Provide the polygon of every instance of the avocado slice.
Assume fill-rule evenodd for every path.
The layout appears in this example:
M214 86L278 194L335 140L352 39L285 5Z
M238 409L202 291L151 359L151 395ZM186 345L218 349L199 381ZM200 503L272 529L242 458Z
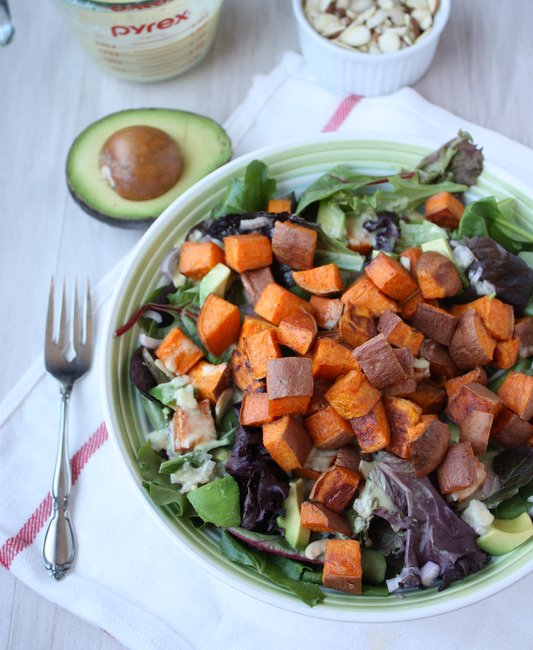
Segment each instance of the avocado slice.
M344 242L346 239L346 217L344 212L335 201L325 199L320 202L317 217L317 224L321 227L325 234L334 239Z
M287 542L295 549L304 549L309 542L310 530L301 526L300 510L305 494L305 483L302 478L290 483L289 493L283 504L285 511L285 516L277 519L278 526L284 530L284 535Z
M495 519L487 532L476 540L480 549L492 555L502 555L513 550L533 536L533 523L528 513L524 512L519 516L513 519Z
M69 151L66 166L67 185L73 198L86 213L104 222L126 228L142 227L151 223L181 194L199 180L231 158L232 152L231 142L223 128L211 119L191 112L172 109L153 108L126 110L111 114L91 124L76 138ZM99 154L104 143L118 130L139 125L155 127L169 135L179 145L183 158L183 171L173 187L157 198L139 201L124 199L112 188L99 168Z
M200 306L203 306L209 294L213 293L223 299L226 291L231 274L231 269L222 263L217 263L202 279L199 286L199 296Z

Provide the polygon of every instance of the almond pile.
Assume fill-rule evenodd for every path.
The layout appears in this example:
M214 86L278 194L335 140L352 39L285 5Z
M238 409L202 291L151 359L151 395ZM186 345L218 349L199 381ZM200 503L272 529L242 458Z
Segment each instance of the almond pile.
M305 0L304 8L307 19L317 32L338 45L373 54L394 52L411 45L427 36L432 30L435 15L439 7L440 0Z

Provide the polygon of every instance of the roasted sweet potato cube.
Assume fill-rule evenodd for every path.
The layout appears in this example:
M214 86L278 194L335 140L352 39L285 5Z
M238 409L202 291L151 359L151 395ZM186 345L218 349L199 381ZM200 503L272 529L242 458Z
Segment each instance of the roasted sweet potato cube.
M349 422L342 417L330 406L326 406L305 419L305 427L315 447L319 449L337 449L356 439Z
M325 395L328 402L340 415L346 419L350 419L363 416L369 413L377 403L381 397L380 391L374 387L360 371L351 371L345 375L340 377L328 390Z
M334 329L338 323L343 311L343 302L339 299L325 298L317 296L312 296L310 299L310 303L314 310L314 314L317 325L320 329L330 330Z
M363 315L360 308L349 304L347 304L341 317L339 323L340 334L343 341L348 345L353 348L357 347L374 337L377 333L376 325L374 317L365 315L369 313L365 309Z
M361 479L360 474L344 467L334 465L318 478L313 487L309 496L309 500L321 503L334 512L341 513L348 505L353 498Z
M335 459L334 464L339 466L348 468L355 472L358 472L361 459L358 449L352 444L347 444L340 448L339 449Z
M301 526L316 532L322 532L339 533L348 537L352 535L352 531L348 523L343 517L327 508L323 504L306 501L302 503L300 513Z
M279 398L271 400L269 398L269 412L272 418L278 418L287 415L304 415L306 412L309 404L310 398L309 396L300 396L292 397Z
M369 316L380 317L385 311L389 310L396 313L400 311L398 303L387 296L363 273L342 295L341 299L344 304L350 304L363 310L367 310Z
M174 327L166 336L156 349L155 354L157 358L161 361L167 370L177 375L186 374L204 355L203 351L178 328Z
M479 411L493 414L496 417L503 405L502 400L498 395L483 385L472 382L461 387L458 393L453 396L449 401L445 413L455 423L460 424L471 411Z
M448 398L451 399L454 395L458 393L463 386L473 382L486 386L488 379L485 370L481 367L477 367L467 373L448 380L444 385Z
M303 467L313 444L300 420L291 415L287 415L270 423L263 424L263 444L266 449L273 459L284 471L289 472L294 469Z
M198 334L203 344L210 352L216 356L220 356L232 344L237 341L240 331L240 313L238 307L214 294L209 294L198 316L197 327Z
M312 294L319 296L325 296L339 292L343 290L343 283L339 267L334 263L312 268L305 270L292 272L292 276L295 283L304 290Z
M357 438L362 453L373 453L382 449L388 446L390 441L390 428L386 412L381 399L367 415L360 417L351 419L350 424Z
M409 452L409 456L417 477L425 476L436 469L440 464L446 454L450 441L450 434L448 426L443 422L431 416L422 416L420 424L422 431L415 439L408 443Z
M450 344L449 349L450 354L454 362L458 368L466 370L486 365L492 361L496 342L489 334L482 322L478 314L473 310L468 310L461 316Z
M409 377L395 384L390 385L381 389L383 395L389 395L403 397L409 397L416 390L417 386L416 380L412 377Z
M216 439L217 435L214 421L212 415L209 400L200 401L197 408L193 409L185 409L179 406L175 410L173 420L174 447L176 452L188 451L195 448L198 445L206 443Z
M291 357L286 358L272 359L267 362L267 391L269 399L278 399L286 397L296 397L305 396L309 400L313 392L312 362L309 358Z
M257 233L250 233L248 234L241 234L224 237L224 241L225 258L227 266L239 273L251 270L270 266L273 260L272 255L272 247L269 238L264 235Z
M311 269L314 265L314 258L317 241L317 231L287 221L285 222L277 221L274 227L274 231L272 239L272 250L278 262L288 265L292 269L300 270Z
M275 281L272 272L270 265L266 267L245 271L240 274L240 277L249 301L254 305L259 299L262 292L266 286Z
M240 411L240 424L243 426L258 427L271 422L273 418L270 414L268 397L266 393L243 393L242 403Z
M475 482L477 477L476 466L476 460L471 443L466 442L460 442L450 447L438 469L437 473L440 492L445 495L468 488Z
M517 320L515 324L513 336L520 338L520 348L519 357L523 359L533 355L533 316L529 316Z
M460 319L443 309L424 303L419 303L416 309L414 317L412 322L414 327L425 336L430 338L435 341L446 346L450 345L454 333Z
M506 341L497 341L495 347L493 360L491 364L494 368L507 370L511 368L516 362L518 358L520 349L520 340L517 336Z
M276 199L269 199L267 206L267 212L279 214L280 213L292 213L292 203L290 198L278 198Z
M399 257L400 263L402 263L409 272L414 272L419 259L423 252L421 248L417 247L411 247L401 252Z
M506 377L503 383L498 390L498 394L506 406L524 420L530 420L533 416L533 377L519 372L511 371Z
M310 350L316 339L317 333L317 325L313 315L304 310L300 309L295 311L281 321L278 328L277 337L280 344L290 348L301 355L305 355Z
M200 400L207 399L213 404L215 404L223 391L229 387L231 383L231 371L228 363L222 363L217 365L209 363L205 361L199 361L188 373L194 388L197 389Z
M424 299L420 290L418 290L404 302L401 305L400 311L400 315L404 320L411 321L413 318L416 311L417 305L424 302Z
M429 339L425 339L419 351L419 356L429 361L430 365L430 373L432 378L438 382L443 382L456 376L459 372L446 347Z
M414 376L414 355L411 349L407 347L400 347L392 349L397 359L408 378Z
M421 431L417 431L413 428L420 423L422 415L422 409L417 405L407 399L391 396L385 396L384 401L385 411L389 422L390 430L390 440L388 448L391 452L402 458L409 458L409 444Z
M326 544L325 559L322 578L323 585L328 588L351 594L361 594L362 590L362 568L360 544L355 540L343 540L329 539Z
M194 280L201 280L216 264L224 262L224 251L218 246L211 242L190 242L186 241L182 245L180 253L179 264L178 268L180 273Z
M378 330L383 333L389 343L395 346L408 348L412 350L413 354L417 355L424 338L422 334L416 331L402 320L398 315L390 311L386 311L379 319Z
M244 392L263 392L266 388L265 382L254 378L252 373L252 369L246 353L239 349L235 349L231 358L231 368L234 381L238 388Z
M456 305L452 308L452 312L457 315L460 315L472 308L478 314L491 337L501 341L510 339L513 335L514 325L514 314L513 307L493 297L484 296L469 303L461 305Z
M276 330L276 326L260 317L245 315L243 321L237 346L241 350L246 351L245 342L246 337L270 329Z
M460 424L460 442L470 442L475 455L478 456L486 453L494 417L493 413L474 410L468 413L463 419Z
M300 298L293 293L275 283L271 283L265 287L261 295L254 308L256 314L277 325L285 318L298 309L303 309L313 314L313 308L308 302Z
M425 218L443 228L453 229L457 228L465 209L463 205L459 199L449 192L440 192L427 199L425 203Z
M308 408L305 414L307 416L309 416L324 408L328 407L327 401L325 398L325 393L330 386L332 382L324 381L316 381L314 384L313 393L309 402Z
M418 285L414 276L399 262L385 253L380 252L365 268L365 272L373 283L387 296L400 302L407 300L414 292L418 290Z
M533 424L524 420L504 406L495 419L490 434L490 438L495 442L505 448L514 448L525 444L533 435Z
M418 261L416 268L416 275L422 295L425 299L437 299L454 296L462 291L462 284L456 268L453 262L446 256L434 251L428 251L423 253Z
M352 370L359 370L359 365L349 348L329 338L319 338L314 346L312 354L312 372L315 379L333 380L340 376Z
M269 360L273 359L282 358L282 353L277 338L277 331L269 328L262 331L248 336L245 338L245 347L252 369L252 373L255 379L262 379L266 377L266 365Z
M447 398L445 390L436 386L429 381L418 383L416 390L409 395L410 400L421 407L424 414L439 414L444 408L447 402Z
M372 385L379 389L399 382L407 378L407 374L402 367L391 346L386 339L382 332L353 350L353 354L359 363Z

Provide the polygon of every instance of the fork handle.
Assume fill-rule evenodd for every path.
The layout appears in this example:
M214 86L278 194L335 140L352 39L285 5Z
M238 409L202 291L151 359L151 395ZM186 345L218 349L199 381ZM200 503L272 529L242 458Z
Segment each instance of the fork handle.
M70 568L76 553L76 546L74 533L68 509L68 505L72 481L68 447L68 408L71 390L71 386L61 386L61 398L60 421L58 448L51 492L53 507L52 517L45 535L43 547L43 562L53 578L60 580Z

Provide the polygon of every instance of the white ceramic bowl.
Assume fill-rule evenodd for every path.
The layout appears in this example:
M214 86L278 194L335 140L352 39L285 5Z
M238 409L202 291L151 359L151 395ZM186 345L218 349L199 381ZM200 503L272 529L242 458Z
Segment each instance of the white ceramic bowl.
M371 54L357 51L339 46L319 34L308 21L303 11L303 0L293 0L293 10L297 20L301 50L309 66L323 86L331 90L343 94L354 94L368 96L386 94L414 83L423 76L431 64L442 32L448 20L450 11L450 0L440 0L440 6L435 16L433 28L428 36L412 45L393 53Z
M331 134L265 148L230 162L197 183L172 203L148 230L127 260L111 301L103 334L102 365L102 399L106 424L120 464L134 494L140 499L152 517L155 542L162 529L176 545L176 554L186 553L197 563L228 584L260 600L294 612L324 619L355 622L405 621L444 613L466 606L501 591L533 570L533 538L509 554L494 559L482 570L440 592L435 589L413 591L401 597L355 596L329 590L324 601L313 608L309 608L283 588L275 586L250 568L231 563L221 552L216 534L207 527L199 530L186 520L174 517L171 506L157 507L143 488L136 456L138 447L145 441L149 428L136 392L129 379L129 360L137 345L139 329L133 328L119 338L112 333L124 323L161 281L159 266L169 249L182 240L193 225L208 217L213 207L221 200L231 178L242 176L248 163L258 158L269 165L270 175L277 179L280 195L295 190L298 194L320 175L338 164L354 165L361 173L384 175L412 167L426 154L442 143L422 141L411 137L369 133L361 137ZM492 194L500 200L511 195L519 200L519 213L528 219L533 212L533 192L522 186L503 170L486 163L484 172L467 194L469 201ZM154 576L155 581L165 576Z

